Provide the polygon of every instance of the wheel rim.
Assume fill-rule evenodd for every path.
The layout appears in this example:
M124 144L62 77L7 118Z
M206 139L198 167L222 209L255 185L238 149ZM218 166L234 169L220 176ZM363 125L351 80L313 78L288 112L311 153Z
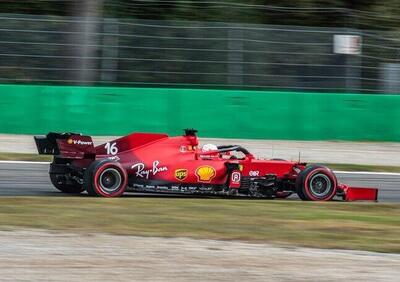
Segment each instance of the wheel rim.
M99 178L99 182L100 188L104 191L108 193L112 193L116 191L120 188L122 182L122 178L120 173L117 169L113 168L106 168L101 174Z
M330 178L326 175L321 173L314 175L310 180L309 185L311 194L318 198L323 198L330 194L332 186L332 182Z

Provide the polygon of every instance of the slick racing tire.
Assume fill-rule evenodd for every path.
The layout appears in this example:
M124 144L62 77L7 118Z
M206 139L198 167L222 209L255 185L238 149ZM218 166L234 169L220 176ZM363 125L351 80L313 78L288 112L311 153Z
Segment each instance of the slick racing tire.
M84 174L84 187L87 192L90 196L111 197L117 197L122 195L125 191L127 184L128 178L127 173L120 163L113 161L105 159L106 160L98 160L93 162L86 170Z
M337 190L337 181L336 177L333 172L329 169L323 166L313 165L307 167L300 173L296 180L296 191L298 195L302 200L309 201L328 201L332 199L336 194Z
M63 175L55 174L50 174L50 178L51 182L55 188L64 193L73 194L79 194L84 191L84 190L83 186L77 183L75 184L67 184L65 180L63 179Z

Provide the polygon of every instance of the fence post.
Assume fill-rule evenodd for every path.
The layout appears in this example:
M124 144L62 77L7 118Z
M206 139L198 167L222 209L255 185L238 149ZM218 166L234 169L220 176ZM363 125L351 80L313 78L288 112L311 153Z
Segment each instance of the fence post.
M228 77L227 81L228 85L243 85L243 63L242 65L243 59L243 30L233 25L233 28L228 30L228 50L229 50L227 58L228 67L227 65L228 71Z
M104 19L103 26L103 32L108 35L103 35L102 42L102 50L101 73L101 82L112 82L117 80L118 76L117 69L118 71L118 59L107 59L110 58L118 58L119 51L118 49L119 39L118 34L119 36L119 27L118 23L115 23L113 19Z
M92 69L98 69L98 62L95 58L97 49L95 45L98 43L95 33L99 32L101 24L101 20L103 4L103 0L85 0L83 1L74 1L71 5L72 10L71 13L75 21L70 25L69 30L73 32L67 39L67 43L71 44L69 50L69 55L72 57L69 63L70 64L70 68L77 69L72 75L71 79L74 81L79 81L81 85L91 84L91 82L97 80L97 72Z

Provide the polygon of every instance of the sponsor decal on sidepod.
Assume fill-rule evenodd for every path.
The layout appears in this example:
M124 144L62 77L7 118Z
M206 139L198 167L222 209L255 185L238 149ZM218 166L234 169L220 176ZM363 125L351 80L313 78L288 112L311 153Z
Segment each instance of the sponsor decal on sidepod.
M249 176L254 177L260 176L259 175L260 172L258 171L249 171Z
M149 179L149 176L154 176L160 172L163 172L168 170L169 169L165 166L159 166L160 162L157 160L153 162L152 167L151 169L145 169L145 164L143 163L137 163L131 166L131 169L136 170L135 172L135 176L138 177L142 178Z
M231 176L231 179L232 183L236 184L240 184L241 179L241 175L240 172L233 172Z
M195 173L198 178L198 181L201 182L209 182L216 176L216 172L214 168L210 166L206 165L205 165L197 168Z
M175 172L175 178L180 181L182 181L186 179L188 174L188 170L186 169L176 169Z

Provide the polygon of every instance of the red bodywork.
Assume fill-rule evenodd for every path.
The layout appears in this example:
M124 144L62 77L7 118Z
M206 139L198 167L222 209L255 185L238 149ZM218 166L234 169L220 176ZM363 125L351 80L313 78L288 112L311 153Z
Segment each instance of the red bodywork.
M245 149L237 145L219 146L218 150L203 152L199 147L198 139L194 131L189 131L184 136L170 137L166 134L134 133L98 146L94 146L91 137L73 134L62 137L55 136L57 146L53 147L45 143L52 138L35 137L39 152L54 154L58 158L71 160L70 165L84 171L94 160L107 159L117 162L122 165L128 176L128 186L136 191L176 192L201 191L240 191L244 189L250 189L254 183L263 187L272 187L270 192L262 194L267 197L284 197L296 192L295 184L299 175L306 167L305 163L294 162L282 160L267 160L257 159ZM377 189L367 189L353 188L339 184L336 193L347 201L358 200L377 200Z
M199 145L197 136L189 136L169 137L164 134L134 133L108 143L100 145L96 147L96 159L109 158L118 160L125 168L129 175L141 182L141 180L158 181L170 183L178 183L195 184L202 183L214 185L225 185L228 181L228 174L227 163L238 164L239 166L240 177L245 176L249 176L252 172L254 177L269 174L274 174L279 178L287 177L296 178L296 173L292 168L297 167L300 169L304 168L304 164L286 161L276 160L259 160L249 153L245 155L240 159L229 159L229 155L222 154L217 151L202 152ZM115 155L107 154L106 147L113 145L119 151Z

